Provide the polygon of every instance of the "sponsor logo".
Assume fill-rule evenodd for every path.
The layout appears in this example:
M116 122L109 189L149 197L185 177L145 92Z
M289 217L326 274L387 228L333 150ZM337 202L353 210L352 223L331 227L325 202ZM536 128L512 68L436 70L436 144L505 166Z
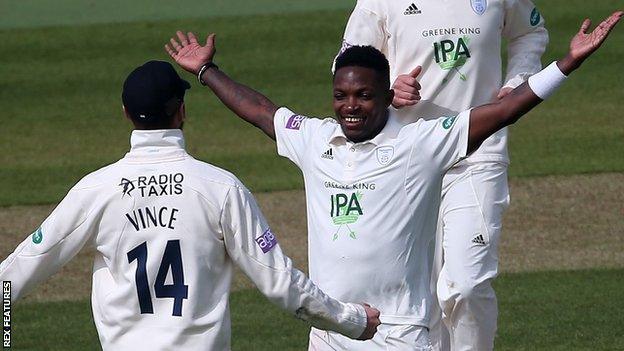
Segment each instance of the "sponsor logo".
M389 164L393 157L394 153L394 148L391 146L382 146L384 147L379 147L376 151L377 161L383 166Z
M418 8L413 2L404 12L403 14L407 16L410 15L422 14L422 11L418 9Z
M353 46L353 45L349 43L345 40L343 38L342 43L342 44L339 52L337 56L339 56L343 53L349 48Z
M478 15L482 15L486 11L487 7L487 0L470 0L473 11Z
M421 34L424 37L447 36L455 36L460 35L464 36L469 35L480 35L480 27L448 27L450 28L445 28L427 29L422 31Z
M331 206L330 213L333 223L338 226L337 231L333 234L332 239L334 241L338 239L340 231L344 226L348 231L348 236L352 239L357 239L356 232L348 225L356 223L359 217L363 215L363 210L361 205L361 201L363 194L359 191L349 194L339 193L331 196Z
M125 178L122 178L119 184L122 188L122 198L126 195L131 196L132 191L136 188L132 181Z
M297 130L299 130L303 121L306 117L299 115L292 115L288 120L286 125L286 129Z
M457 42L446 39L439 42L434 42L434 59L441 69L450 71L454 71L458 73L460 79L463 81L467 81L467 76L458 70L463 66L471 56L470 52L468 48L469 39L466 35L457 39ZM445 78L444 82L446 82Z
M32 239L33 243L38 244L40 244L43 240L43 235L42 230L43 229L39 228L32 234Z
M325 188L341 189L348 190L375 190L376 188L376 184L374 183L363 183L345 184L341 184L330 181L325 181L324 184Z
M471 240L471 242L481 246L485 246L486 244L485 240L482 234L479 234Z
M445 129L449 129L453 126L455 121L456 121L457 116L451 116L453 117L448 117L444 119L442 123L442 127Z
M334 149L330 148L322 154L321 153L321 158L323 158L333 160L333 150Z
M3 284L3 348L11 348L11 281L3 281L2 286Z
M537 8L533 8L533 9L530 15L530 23L533 27L534 26L538 25L541 19L541 16Z
M255 239L256 242L265 254L267 253L277 245L277 239L273 233L271 231L269 227L262 235Z

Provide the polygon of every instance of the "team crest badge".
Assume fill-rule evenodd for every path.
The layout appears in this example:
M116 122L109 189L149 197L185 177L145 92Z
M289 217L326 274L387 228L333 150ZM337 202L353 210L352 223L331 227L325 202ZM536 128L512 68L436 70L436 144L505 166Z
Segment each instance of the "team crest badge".
M394 152L394 148L391 146L383 146L385 147L381 147L376 150L376 154L378 162L383 166L389 164L392 159Z
M472 9L477 15L481 15L484 14L487 8L487 0L470 0Z

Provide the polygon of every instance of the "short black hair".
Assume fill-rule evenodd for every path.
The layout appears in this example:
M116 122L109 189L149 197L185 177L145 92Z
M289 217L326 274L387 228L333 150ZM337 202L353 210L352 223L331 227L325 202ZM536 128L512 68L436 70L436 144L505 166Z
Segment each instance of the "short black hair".
M371 46L350 46L345 50L336 58L334 75L340 68L352 66L370 68L377 72L384 81L385 85L389 90L390 86L390 74L389 63L385 55L375 48Z

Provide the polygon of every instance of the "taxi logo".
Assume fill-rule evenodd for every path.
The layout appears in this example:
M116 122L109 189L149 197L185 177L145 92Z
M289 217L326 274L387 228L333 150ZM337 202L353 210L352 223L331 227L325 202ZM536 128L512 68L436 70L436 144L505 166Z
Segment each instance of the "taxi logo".
M377 159L380 165L384 166L388 164L389 164L393 157L394 153L394 148L391 146L385 146L377 149L376 152Z
M487 0L470 0L473 11L478 15L483 15L485 12L487 8Z
M299 130L301 126L302 122L305 118L304 116L298 115L292 115L288 120L286 125L286 129L297 130Z

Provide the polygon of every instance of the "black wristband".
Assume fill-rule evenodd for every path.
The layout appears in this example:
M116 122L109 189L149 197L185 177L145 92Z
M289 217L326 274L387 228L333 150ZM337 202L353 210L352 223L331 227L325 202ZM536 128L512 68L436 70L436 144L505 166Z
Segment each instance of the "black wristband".
M219 69L219 67L215 64L212 62L208 62L201 67L198 73L197 78L200 84L204 85L205 87L206 83L201 78L204 73L209 69L213 67L217 69Z

